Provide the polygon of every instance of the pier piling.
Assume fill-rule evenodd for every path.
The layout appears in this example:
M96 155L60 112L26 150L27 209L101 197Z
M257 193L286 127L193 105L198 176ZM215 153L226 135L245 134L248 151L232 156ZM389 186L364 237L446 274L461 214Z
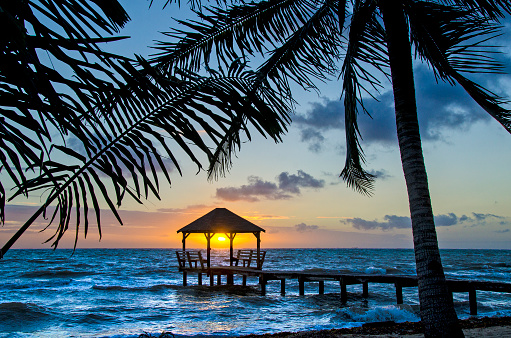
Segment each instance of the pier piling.
M280 292L283 297L286 293L286 279L294 279L298 281L298 291L299 295L305 295L305 282L318 282L318 294L325 294L325 281L338 281L340 288L340 297L342 304L348 301L347 285L362 284L362 297L368 297L369 283L394 284L396 295L396 304L403 304L404 300L403 295L403 287L417 287L417 277L410 275L399 275L353 274L329 272L287 271L276 270L270 271L243 267L227 266L219 266L206 269L191 269L181 268L183 275L183 286L187 286L187 276L189 272L198 272L198 284L202 286L202 273L207 273L210 278L210 285L214 286L214 276L217 275L217 285L221 285L221 276L226 275L228 285L234 285L234 274L243 276L242 282L243 286L247 286L247 277L252 276L259 277L261 295L265 296L267 292L267 282L273 280L280 281ZM447 283L451 294L454 292L467 292L469 297L470 315L477 315L477 291L485 291L511 293L511 283L504 283L500 282L447 279Z

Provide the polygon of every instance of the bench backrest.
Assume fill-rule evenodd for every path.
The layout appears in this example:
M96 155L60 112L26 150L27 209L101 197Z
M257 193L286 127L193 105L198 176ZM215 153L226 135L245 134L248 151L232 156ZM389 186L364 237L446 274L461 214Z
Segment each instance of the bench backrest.
M187 256L185 251L176 251L177 261L178 259L179 268L181 269L186 267L187 257Z
M257 265L257 251L255 250L238 250L236 258L236 266L240 265L244 267L250 267L251 263L254 262L253 266ZM260 251L260 256L259 254L261 268L262 268L264 261L266 253L266 251Z
M179 269L205 269L205 262L200 251L176 251L176 253L179 265Z
M251 260L252 256L253 250L238 250L236 259L237 258L239 260Z

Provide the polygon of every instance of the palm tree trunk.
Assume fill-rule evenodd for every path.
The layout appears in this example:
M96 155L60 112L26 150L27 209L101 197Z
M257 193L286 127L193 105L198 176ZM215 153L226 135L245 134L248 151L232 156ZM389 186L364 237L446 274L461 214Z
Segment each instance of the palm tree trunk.
M451 294L447 287L440 256L429 191L427 177L422 151L416 105L410 40L408 34L408 27L401 2L396 0L381 0L380 7L387 36L387 45L389 56L395 104L396 124L402 163L408 194L412 224L421 315L426 337L464 337L455 312Z

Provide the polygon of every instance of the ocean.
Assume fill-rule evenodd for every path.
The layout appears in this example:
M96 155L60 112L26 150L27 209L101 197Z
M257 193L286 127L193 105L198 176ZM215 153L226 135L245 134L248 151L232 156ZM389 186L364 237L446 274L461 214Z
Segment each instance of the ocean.
M260 296L257 277L248 278L247 287L241 286L241 276L235 277L235 286L222 285L210 287L208 278L204 277L204 286L197 286L197 275L188 275L188 286L183 287L174 249L79 249L73 254L72 250L11 250L0 262L0 337L137 337L144 333L156 336L164 331L173 333L177 337L220 337L288 331L313 330L359 326L366 322L387 321L419 321L417 288L403 288L404 305L396 306L394 286L385 284L369 284L369 298L362 297L362 287L357 285L348 286L348 302L344 304L340 302L340 290L338 282L325 282L325 294L318 294L318 283L305 283L305 296L300 296L296 280L286 281L286 296L280 296L280 281L268 282L266 296ZM267 249L264 269L293 270L321 269L328 271L381 274L415 274L414 250L404 249ZM511 274L511 250L441 250L442 260L447 277L474 280L509 282ZM511 294L477 291L478 316L511 316ZM454 293L454 300L459 319L469 317L468 293ZM228 250L212 250L212 263L228 265Z

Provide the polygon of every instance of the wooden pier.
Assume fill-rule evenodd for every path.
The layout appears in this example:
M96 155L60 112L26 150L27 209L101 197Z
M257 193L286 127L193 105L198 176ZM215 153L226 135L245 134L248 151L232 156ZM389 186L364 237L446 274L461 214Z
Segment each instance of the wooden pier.
M284 296L286 292L286 280L294 279L298 281L300 295L305 295L305 282L319 282L319 294L324 294L324 281L333 281L339 283L340 287L340 298L343 303L348 301L347 285L362 285L362 293L363 297L368 297L370 283L380 283L394 285L396 292L396 304L403 304L403 288L408 287L417 287L417 277L409 275L383 275L306 271L257 270L259 269L231 266L213 266L213 267L202 269L180 269L183 273L183 285L187 285L186 277L188 272L193 272L198 273L198 284L202 286L202 273L209 276L211 286L215 285L215 275L217 285L222 285L221 277L226 275L226 284L230 285L234 285L234 275L239 275L243 276L243 285L246 285L247 277L252 276L258 277L261 291L261 295L266 295L267 289L267 283L270 281L280 281L281 285L281 294ZM471 315L477 315L477 291L485 291L511 293L511 283L492 282L451 279L447 279L447 284L451 292L467 292L469 296L470 312Z

